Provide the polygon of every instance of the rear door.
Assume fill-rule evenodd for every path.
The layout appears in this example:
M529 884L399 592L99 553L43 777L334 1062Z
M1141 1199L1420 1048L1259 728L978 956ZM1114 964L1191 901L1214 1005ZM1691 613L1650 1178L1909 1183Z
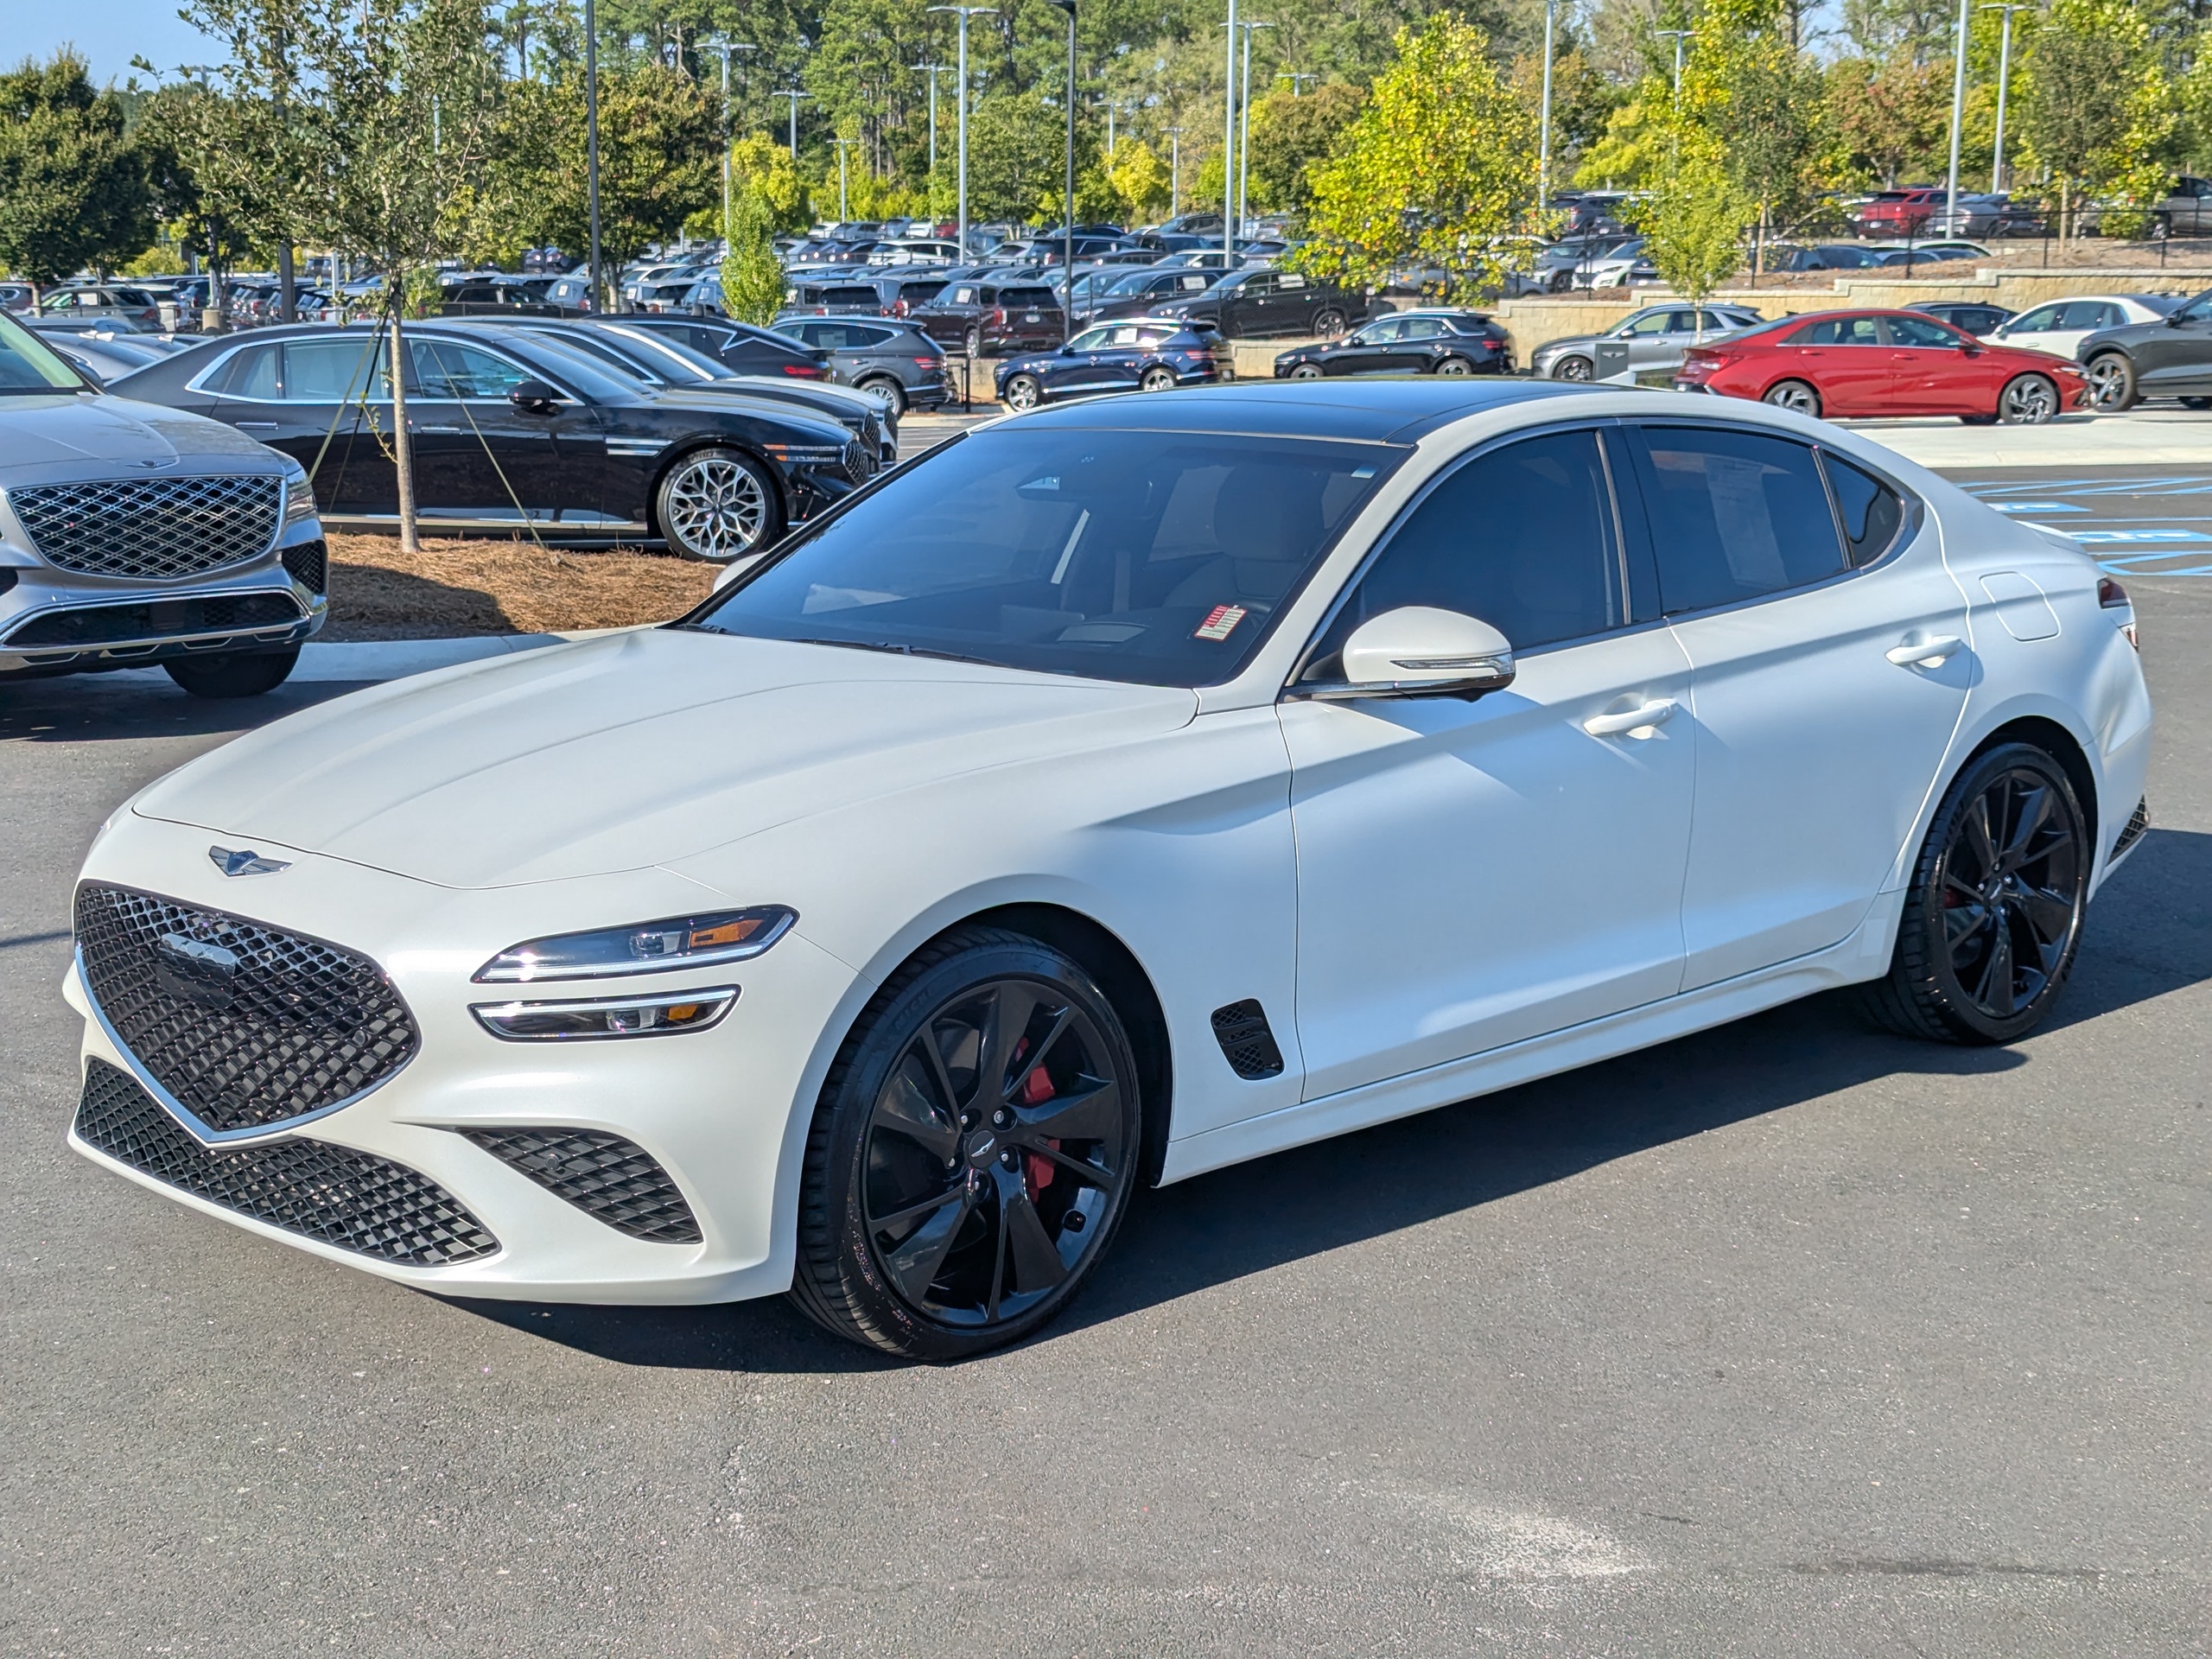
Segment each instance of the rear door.
M1833 416L1884 412L1895 378L1888 347L1875 317L1843 316L1818 319L1789 336L1775 354L1785 360L1781 377L1798 378L1813 385L1821 397L1823 414Z

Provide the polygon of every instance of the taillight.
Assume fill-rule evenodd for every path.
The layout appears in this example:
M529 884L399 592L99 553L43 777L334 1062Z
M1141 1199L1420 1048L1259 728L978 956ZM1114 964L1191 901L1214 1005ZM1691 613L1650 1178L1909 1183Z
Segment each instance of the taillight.
M799 378L819 378L826 377L826 370L819 365L788 363L783 365L783 372L785 375Z
M994 310L993 320L996 324L1003 325L1007 322L1007 311L1002 307Z
M2117 625L2130 645L2139 652L2139 635L2130 598L2123 586L2116 581L2107 576L2100 578L2097 587L2098 600L2101 607L2108 610L2126 610L2129 614Z
M927 357L917 356L912 359L916 366L926 370L942 368L944 360L941 357Z

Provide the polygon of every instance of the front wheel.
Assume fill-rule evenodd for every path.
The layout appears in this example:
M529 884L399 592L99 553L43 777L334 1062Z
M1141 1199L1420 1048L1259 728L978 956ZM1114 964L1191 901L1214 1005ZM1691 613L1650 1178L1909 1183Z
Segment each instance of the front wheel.
M1552 366L1551 378L1571 382L1589 382L1594 378L1594 363L1588 358L1577 355L1572 355L1562 358Z
M1174 372L1164 366L1156 365L1145 371L1139 382L1140 390L1146 392L1161 392L1174 389L1178 383Z
M1036 409L1042 401L1041 382L1033 375L1024 372L1008 378L1003 394L1003 399L1009 409L1020 412Z
M2136 373L2132 361L2123 353L2113 352L2099 355L2086 365L2091 406L2102 412L2120 412L2130 409L2139 400Z
M781 536L782 505L776 484L760 462L736 450L715 446L683 456L664 478L657 493L658 521L671 548L683 557L723 565L762 550Z
M1889 975L1866 988L1867 1007L1883 1024L1903 1033L1959 1043L1990 1045L2015 1041L2041 1021L2061 992L2074 964L2084 918L2093 854L2082 808L2064 769L2044 749L2010 742L1980 757L1954 782L1935 816L1914 869Z
M1822 412L1821 398L1815 389L1803 381L1790 379L1778 383L1765 392L1761 401L1768 404L1815 417Z
M969 926L926 946L877 992L842 1046L823 1087L805 1152L792 1297L802 1310L836 1335L909 1358L939 1362L964 1358L1027 1335L1065 1306L1107 1248L1133 1191L1141 1143L1139 1089L1133 1051L1116 1009L1084 966L1040 941L1004 930Z
M2026 372L2007 383L2000 395L1998 412L1999 420L2005 424L2042 424L2050 423L2059 412L2059 396L2056 387L2046 375Z
M1311 379L1323 378L1324 372L1319 365L1311 362L1302 362L1294 366L1288 378L1299 379Z
M297 645L270 651L225 652L171 659L162 664L174 683L191 696L213 699L239 698L264 695L285 681L296 667L301 647Z

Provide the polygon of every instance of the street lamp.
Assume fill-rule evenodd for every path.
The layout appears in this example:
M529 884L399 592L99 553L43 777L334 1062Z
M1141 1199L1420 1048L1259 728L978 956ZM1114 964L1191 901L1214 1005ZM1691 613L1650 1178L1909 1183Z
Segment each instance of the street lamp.
M1252 31L1277 27L1274 22L1250 21L1239 25L1243 31L1241 92L1241 130L1237 188L1237 213L1240 227L1249 210L1249 92L1250 49Z
M2001 189L2004 152L2004 141L2009 72L2009 59L2013 12L2032 8L2016 0L2009 3L1985 3L1980 9L1999 10L2002 15L2000 58L1991 189L1993 195Z
M1238 34L1237 0L1227 0L1225 83L1225 129L1224 162L1224 270L1234 269L1236 231L1235 188L1237 130L1236 110L1237 99L1236 65Z
M757 50L753 44L732 41L725 39L715 45L721 59L722 225L725 255L730 251L732 193L731 138L729 113L730 105L730 59L733 52Z
M958 20L956 84L957 204L957 238L962 259L968 257L968 200L967 74L969 24L973 15L996 15L997 8L953 4L931 6L929 11L956 14Z
M1065 11L1068 22L1065 113L1065 162L1064 204L1063 346L1072 337L1073 271L1076 86L1077 62L1077 0L1049 0L1049 3Z
M1673 87L1674 101L1679 105L1683 69L1684 41L1695 36L1696 30L1684 29L1663 29L1654 31L1658 38L1671 38L1674 41Z
M951 67L931 62L922 62L911 67L918 72L927 72L929 78L929 167L932 174L938 163L938 110L937 74Z
M1551 145L1556 0L1546 0L1541 100L1539 159L1539 212L1548 209L1549 203L1549 162Z
M588 260L589 309L595 315L602 311L601 285L601 238L600 191L600 152L597 113L596 36L594 0L583 0L583 25L585 35L588 245Z
M787 88L774 92L771 96L788 99L789 121L788 136L790 150L795 162L798 156L798 148L797 139L797 104L803 99L810 99L815 96L795 88Z
M1967 39L1973 0L1960 0L1955 55L1954 92L1950 121L1946 196L1946 222L1955 226L1964 97L1966 89Z
M1283 70L1277 73L1276 79L1287 79L1292 81L1294 99L1301 96L1303 85L1310 83L1317 83L1322 77L1318 72L1300 72Z
M1178 126L1163 129L1164 134L1171 137L1171 196L1169 218L1173 219L1177 215L1179 199L1179 138L1183 129Z

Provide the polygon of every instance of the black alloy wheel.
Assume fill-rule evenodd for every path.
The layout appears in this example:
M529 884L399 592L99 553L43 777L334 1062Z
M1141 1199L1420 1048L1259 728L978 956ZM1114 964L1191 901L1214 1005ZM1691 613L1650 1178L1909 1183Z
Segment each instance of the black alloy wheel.
M2139 402L2134 364L2123 353L2115 351L2101 353L2091 360L2085 368L2091 406L2101 412L2122 412Z
M1983 754L1956 779L1938 810L1915 867L1890 974L1867 988L1868 1005L1883 1024L1907 1034L1968 1044L2001 1044L2020 1038L2041 1021L2065 985L2078 950L2094 854L2082 808L2066 772L2049 753L2029 744L2011 742Z
M1313 321L1313 332L1318 338L1332 340L1345 333L1346 321L1343 313L1336 309L1325 308L1316 313Z
M1576 382L1587 382L1594 379L1594 365L1591 359L1579 355L1569 355L1561 359L1553 365L1552 378L1562 380Z
M858 1021L826 1081L807 1147L793 1298L810 1316L839 1336L907 1357L937 1362L963 1358L1026 1336L1065 1306L1106 1249L1132 1192L1141 1140L1135 1060L1116 1009L1080 963L1039 941L999 929L966 928L935 941L892 977Z

